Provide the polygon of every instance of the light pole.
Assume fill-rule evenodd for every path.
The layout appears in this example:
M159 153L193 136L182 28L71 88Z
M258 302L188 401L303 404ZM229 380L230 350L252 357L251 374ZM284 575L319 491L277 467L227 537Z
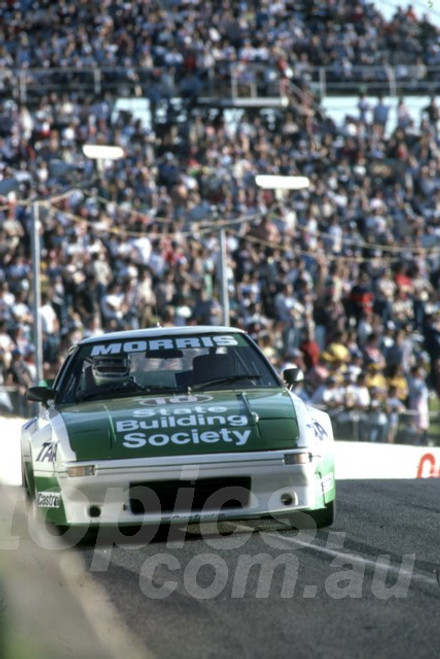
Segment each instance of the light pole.
M222 309L222 321L224 326L229 326L230 322L229 317L229 298L228 289L227 266L227 250L225 229L220 227L219 231L220 253L220 298Z
M38 385L43 378L43 340L42 329L41 306L41 252L39 228L39 202L35 200L32 205L31 240L32 285L33 297L33 310L34 324L33 331L35 358L36 380Z

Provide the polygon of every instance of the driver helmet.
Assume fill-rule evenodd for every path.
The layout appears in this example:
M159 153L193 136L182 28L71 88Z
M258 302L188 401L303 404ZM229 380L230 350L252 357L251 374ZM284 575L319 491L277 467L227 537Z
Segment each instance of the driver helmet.
M130 373L130 362L127 356L101 356L99 357L95 357L92 364L92 371L96 385L110 384L127 381Z

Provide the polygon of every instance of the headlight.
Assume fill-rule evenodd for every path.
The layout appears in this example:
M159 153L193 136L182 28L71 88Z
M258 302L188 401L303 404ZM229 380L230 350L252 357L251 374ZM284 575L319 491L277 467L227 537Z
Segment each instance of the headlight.
M70 477L76 477L93 476L95 473L95 465L85 465L83 466L73 466L67 468L67 475Z

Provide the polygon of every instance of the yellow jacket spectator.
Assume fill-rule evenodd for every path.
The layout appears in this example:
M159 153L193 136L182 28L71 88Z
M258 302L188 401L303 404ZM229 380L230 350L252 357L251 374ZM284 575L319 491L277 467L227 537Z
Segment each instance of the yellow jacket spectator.
M370 390L374 388L384 392L387 390L387 381L382 368L380 364L372 363L367 367L366 374L366 385Z
M395 394L398 399L403 403L407 401L408 395L408 382L401 365L395 365L390 369L386 378L388 388L395 387L396 391Z

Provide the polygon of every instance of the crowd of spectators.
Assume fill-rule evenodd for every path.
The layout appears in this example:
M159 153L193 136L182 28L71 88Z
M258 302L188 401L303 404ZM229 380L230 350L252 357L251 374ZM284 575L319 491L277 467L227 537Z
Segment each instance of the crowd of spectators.
M11 390L18 391L19 413L29 412L22 394L35 378L31 250L33 199L38 199L38 226L40 237L44 375L52 378L69 347L81 337L112 330L164 324L219 324L224 321L220 285L222 264L218 227L225 227L227 247L226 270L231 324L246 328L280 371L293 362L306 372L300 395L332 410L339 424L347 422L347 410L358 410L356 430L360 439L395 441L398 414L409 413L411 442L426 443L429 424L428 401L440 394L440 128L435 95L418 117L409 115L403 98L397 124L387 131L388 113L366 103L360 90L357 112L338 127L321 109L304 76L310 63L374 62L378 52L392 63L404 37L407 61L422 59L429 64L440 51L440 34L425 16L417 18L411 6L400 10L387 23L373 3L324 0L301 2L151 2L53 3L48 0L17 0L0 7L0 165L0 181L16 180L20 185L0 198L0 347L3 386L0 407L11 412ZM124 112L115 114L112 94L97 97L76 93L42 93L31 103L18 102L8 88L8 70L86 66L149 66L158 83L141 92L153 103L164 96L166 73L187 89L185 122L174 118L171 111L159 126ZM217 76L232 61L257 60L284 80L288 106L267 116L258 109L243 109L232 122L223 111L198 107L194 84L211 66ZM281 193L256 187L256 174L307 175L309 188ZM120 160L94 163L85 159L81 147L87 143L120 145L126 155ZM67 179L53 173L53 161L66 163Z

